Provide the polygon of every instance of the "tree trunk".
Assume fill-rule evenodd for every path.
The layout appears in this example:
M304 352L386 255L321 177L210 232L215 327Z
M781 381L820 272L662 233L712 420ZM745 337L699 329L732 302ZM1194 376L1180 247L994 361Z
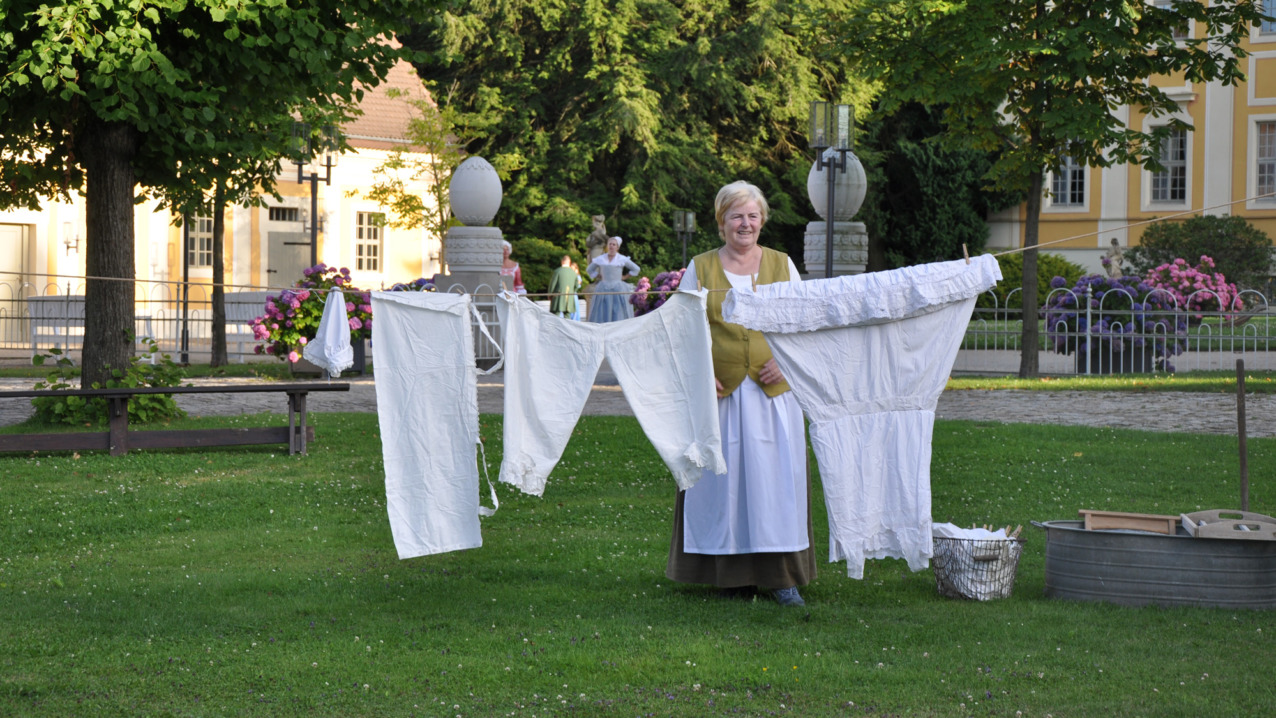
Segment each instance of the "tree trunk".
M135 175L131 164L136 151L137 135L135 128L125 123L95 121L86 126L77 144L86 172L86 267L85 328L81 383L83 388L103 383L112 377L112 370L126 372L134 352L134 282L135 278L134 203Z
M226 338L224 288L224 262L223 258L224 238L224 213L225 195L224 184L218 180L214 191L213 206L212 268L213 272L212 307L212 339L210 366L217 367L228 364L228 351Z
M1038 172L1033 175L1027 200L1027 214L1025 228L1022 287L1022 317L1023 321L1021 338L1022 346L1019 378L1036 378L1039 373L1038 289L1037 249L1044 180L1044 173Z

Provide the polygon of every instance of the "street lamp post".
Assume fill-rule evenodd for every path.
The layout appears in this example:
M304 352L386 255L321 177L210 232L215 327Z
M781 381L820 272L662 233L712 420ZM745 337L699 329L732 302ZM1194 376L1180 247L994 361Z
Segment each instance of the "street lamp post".
M816 154L817 168L826 173L827 185L827 201L825 217L826 235L825 278L831 278L833 273L833 249L835 194L837 173L847 171L847 154L852 151L854 118L853 109L850 105L813 101L811 105L809 143Z
M321 127L318 139L312 138L310 125L298 122L293 125L293 136L294 161L297 166L297 180L299 184L309 182L311 206L310 211L310 267L318 265L317 238L319 226L317 195L317 182L322 179L326 185L331 185L332 171L337 164L340 143L337 129L330 125ZM305 173L306 165L317 159L319 160L307 176ZM321 167L324 171L322 178L317 172Z
M696 227L696 216L694 212L683 210L674 210L672 214L673 227L675 232L680 239L682 244L682 267L686 268L688 261L688 242L694 234Z

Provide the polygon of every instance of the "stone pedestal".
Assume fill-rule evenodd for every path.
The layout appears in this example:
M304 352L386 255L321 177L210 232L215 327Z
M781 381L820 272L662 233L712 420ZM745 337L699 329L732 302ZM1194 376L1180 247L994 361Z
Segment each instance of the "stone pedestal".
M491 295L501 289L500 270L503 260L503 234L499 227L475 226L454 226L449 228L444 239L448 274L440 277L441 281L436 283L436 291Z
M861 222L838 222L833 223L833 276L864 273L867 264L868 238L865 225ZM804 261L806 270L810 278L825 278L825 272L827 241L827 224L821 221L808 223L805 234L804 251Z

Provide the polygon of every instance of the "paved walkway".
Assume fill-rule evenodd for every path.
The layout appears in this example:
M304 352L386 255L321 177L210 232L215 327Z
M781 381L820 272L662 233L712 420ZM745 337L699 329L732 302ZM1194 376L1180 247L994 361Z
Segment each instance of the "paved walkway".
M964 390L943 392L937 406L938 419L961 419L1013 423L1060 424L1213 434L1235 434L1237 423L1235 395L1168 392L1135 393L1123 392ZM267 412L286 413L286 396L282 393L179 395L176 402L192 416L222 416ZM375 412L376 404L375 387L371 378L352 378L349 393L323 392L309 395L308 406L311 411ZM631 415L630 407L615 379L605 368L599 375L583 412L588 415ZM1251 395L1246 397L1247 435L1257 437L1276 436L1276 395ZM478 399L480 413L499 413L503 409L503 376L499 373L478 378ZM33 413L28 399L0 400L0 425L19 423ZM35 380L0 378L0 389L30 389ZM192 379L191 384L206 385L247 383L252 379Z

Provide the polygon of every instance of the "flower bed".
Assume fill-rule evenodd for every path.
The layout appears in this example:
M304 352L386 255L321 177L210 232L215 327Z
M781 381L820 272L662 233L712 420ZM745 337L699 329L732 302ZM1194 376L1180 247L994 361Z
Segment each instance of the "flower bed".
M295 364L301 359L302 349L315 336L323 314L328 289L340 289L345 297L352 343L371 337L372 319L369 293L353 286L348 268L334 268L321 264L303 270L303 278L296 283L295 288L282 291L278 296L268 297L265 303L265 314L253 320L252 327L255 339L263 343L255 347L255 353L272 355Z
M1097 367L1099 371L1146 371L1149 366L1172 370L1167 359L1182 352L1187 331L1187 317L1179 312L1175 298L1167 291L1137 277L1111 277L1095 274L1082 276L1072 288L1065 287L1064 279L1056 276L1044 306L1047 348L1059 354L1079 354L1079 370L1085 357L1100 357ZM1131 351L1128 358L1113 357ZM1101 360L1104 353L1109 356L1106 363Z

